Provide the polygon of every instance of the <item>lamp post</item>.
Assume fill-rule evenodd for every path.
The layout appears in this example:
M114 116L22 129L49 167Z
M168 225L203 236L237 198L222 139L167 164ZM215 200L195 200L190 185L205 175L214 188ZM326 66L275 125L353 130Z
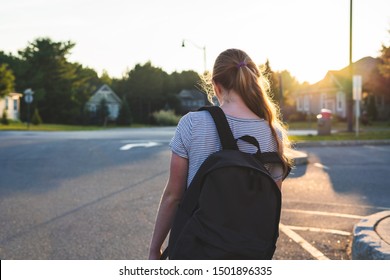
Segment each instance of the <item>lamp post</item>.
M206 46L201 47L201 46L198 45L192 41L187 39L183 39L182 42L182 47L183 47L187 46L185 44L186 42L190 42L193 46L203 51L204 72L206 73L207 69L206 56Z
M27 127L29 130L30 120L30 104L31 104L33 100L33 96L31 96L35 93L29 88L25 90L24 93L25 97L24 95L25 102L27 103Z

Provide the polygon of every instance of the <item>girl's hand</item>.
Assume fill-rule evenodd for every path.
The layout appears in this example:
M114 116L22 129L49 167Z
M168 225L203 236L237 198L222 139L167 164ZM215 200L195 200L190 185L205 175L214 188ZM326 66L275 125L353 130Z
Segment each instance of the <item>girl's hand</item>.
M161 254L162 254L161 250L158 250L154 251L150 251L149 256L149 260L160 260Z

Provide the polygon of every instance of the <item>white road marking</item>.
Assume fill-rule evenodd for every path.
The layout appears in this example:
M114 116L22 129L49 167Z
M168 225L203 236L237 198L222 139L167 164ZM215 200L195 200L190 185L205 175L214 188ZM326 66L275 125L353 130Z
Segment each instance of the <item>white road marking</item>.
M376 150L383 151L388 151L388 148L378 146L364 145L363 147Z
M292 230L287 226L280 224L279 226L281 231L297 243L314 257L319 260L330 260L325 255L313 246L299 235Z
M314 166L320 168L327 170L330 170L330 167L324 165L320 163L314 163Z
M367 205L357 204L347 204L333 203L325 202L327 203L316 202L317 205L337 206L347 207L360 208L368 208L382 210L390 210L390 207L384 207ZM313 204L313 202L304 201L294 200L285 200L284 203L290 203L309 204Z
M365 216L353 215L349 214L337 213L332 212L314 211L305 210L291 209L282 209L283 211L297 213L308 214L315 215L330 216L346 218L355 219L361 219L365 218Z
M154 142L148 141L150 142L142 143L135 143L127 144L121 147L120 150L126 151L124 150L129 150L136 147L143 147L147 148L161 145L161 143Z
M329 229L318 228L310 227L305 227L297 226L285 225L285 227L287 227L292 230L316 232L324 233L328 233L341 235L345 236L349 236L352 234L349 232L339 230Z

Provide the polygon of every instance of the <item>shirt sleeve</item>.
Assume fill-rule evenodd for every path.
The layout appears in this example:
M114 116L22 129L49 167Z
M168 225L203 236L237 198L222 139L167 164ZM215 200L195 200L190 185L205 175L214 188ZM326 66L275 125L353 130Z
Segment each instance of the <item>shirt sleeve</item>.
M181 118L176 129L175 134L171 141L169 145L172 151L173 152L181 157L189 159L189 149L191 141L191 129L192 125L189 113Z

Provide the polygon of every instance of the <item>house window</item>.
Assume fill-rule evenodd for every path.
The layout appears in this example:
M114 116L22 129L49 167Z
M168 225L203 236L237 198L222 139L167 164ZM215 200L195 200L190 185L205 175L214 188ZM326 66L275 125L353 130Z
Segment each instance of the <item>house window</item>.
M18 102L15 98L13 101L13 108L16 113L18 110Z
M5 110L8 110L8 99L6 96L5 101Z
M111 104L110 114L112 118L116 119L118 117L119 113L119 105L113 104L112 106Z
M336 96L337 108L338 111L343 111L344 107L344 93L342 92L338 92Z
M311 98L307 95L305 96L304 97L304 101L303 99L304 103L304 111L307 112L309 111L310 102L309 98Z
M96 112L96 105L94 104L90 104L90 111L92 112Z
M380 108L384 106L384 96L382 95L380 96L375 96L376 106Z
M320 100L321 109L322 108L326 108L326 104L327 106L326 102L327 98L327 94L325 93L321 93Z
M303 109L302 105L302 101L301 98L303 97L298 97L297 100L297 109L298 111L302 111Z

